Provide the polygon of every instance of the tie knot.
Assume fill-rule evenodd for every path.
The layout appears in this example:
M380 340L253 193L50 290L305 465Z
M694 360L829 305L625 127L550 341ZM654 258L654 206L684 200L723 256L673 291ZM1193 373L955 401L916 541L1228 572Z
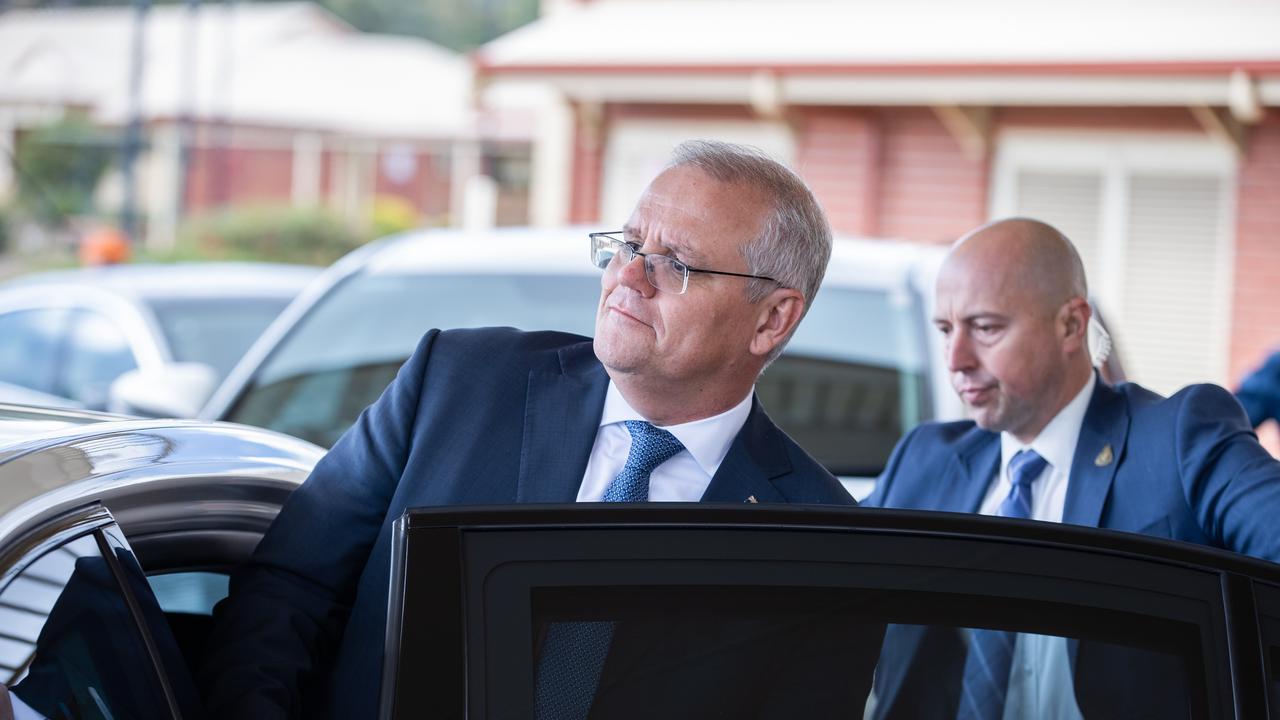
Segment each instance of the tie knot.
M1017 452L1009 463L1010 480L1013 485L1027 487L1041 474L1048 464L1046 460L1033 450L1027 449Z
M646 474L684 449L682 443L669 432L644 421L625 421L625 425L632 438L632 445L626 463L627 467Z

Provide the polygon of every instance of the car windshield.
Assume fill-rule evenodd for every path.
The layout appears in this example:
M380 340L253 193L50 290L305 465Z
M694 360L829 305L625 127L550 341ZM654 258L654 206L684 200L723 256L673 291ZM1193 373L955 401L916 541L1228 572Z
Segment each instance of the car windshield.
M585 275L442 275L367 273L348 278L320 301L276 347L224 419L285 432L328 447L354 422L361 410L376 399L427 329L490 326L559 330L591 336L599 290L599 278ZM906 292L826 287L781 358L766 371L756 387L762 403L774 421L836 474L868 476L879 472L902 431L928 416L923 327L915 296Z
M290 301L288 297L260 297L246 298L210 297L196 298L177 298L153 299L146 301L158 321L175 361L203 363L212 367L220 378L225 377L253 342Z

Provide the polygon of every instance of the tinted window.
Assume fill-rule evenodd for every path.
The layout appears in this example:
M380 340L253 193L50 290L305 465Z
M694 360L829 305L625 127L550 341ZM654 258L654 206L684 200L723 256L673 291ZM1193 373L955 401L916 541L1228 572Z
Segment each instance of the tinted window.
M267 427L328 446L377 398L427 329L490 326L559 330L592 336L600 282L594 276L446 276L365 274L352 277L329 293L276 348L228 415L228 420ZM790 344L786 355L767 370L756 386L762 403L776 423L838 474L871 475L879 471L902 432L930 415L918 297L879 290L824 288Z
M174 360L182 362L200 362L213 367L219 378L225 377L253 342L288 303L288 298L186 298L182 299L149 300L148 305L158 320Z
M67 543L37 558L0 591L0 627L4 628L0 649L0 675L16 697L47 718L126 718L163 717L168 705L162 684L149 662L150 654L112 570L102 554L96 536L88 535Z
M1265 680L1269 694L1270 717L1274 720L1280 720L1280 587L1258 584L1256 592L1259 616L1262 632L1264 662L1266 666L1266 676Z
M1137 615L1081 622L1071 607L1042 601L811 587L788 588L691 586L678 588L540 589L532 595L534 704L549 717L575 715L573 705L550 677L565 672L597 689L582 700L598 717L811 717L956 718L963 700L967 658L980 637L1012 645L1009 665L990 655L977 662L1002 666L1007 677L1003 700L987 696L975 706L999 705L996 717L1064 719L1101 716L1183 718L1192 715L1185 664L1200 661L1194 626L1150 622ZM896 616L931 617L930 624L884 625ZM958 624L998 616L1002 629ZM1059 635L1009 632L1028 628L1057 628ZM1106 634L1081 642L1075 631ZM1125 685L1161 691L1129 692ZM592 633L601 644L592 654ZM705 688L719 680L719 691Z
M403 717L416 708L456 702L492 716L525 716L533 706L567 713L576 706L550 677L564 673L590 688L585 700L594 716L955 718L961 702L969 657L994 638L1009 649L998 675L1005 680L996 717L1211 717L1229 715L1233 700L1220 573L1133 555L1075 547L1065 533L1050 544L1000 539L1002 523L988 519L920 519L905 533L879 510L873 533L858 529L859 510L805 516L809 526L785 527L795 512L695 510L687 507L607 509L506 508L457 514L484 519L458 533L452 510L424 510L422 517L451 518L453 529L425 521L395 552L388 676ZM661 518L667 526L642 529L646 518ZM414 510L398 526L413 527Z
M78 310L72 313L65 360L60 380L60 394L73 399L92 409L105 408L110 383L121 374L136 367L136 362L126 336L117 324L109 318L97 312Z
M17 311L0 315L0 375L0 381L14 384L48 393L54 393L55 374L65 334L68 311L59 309Z

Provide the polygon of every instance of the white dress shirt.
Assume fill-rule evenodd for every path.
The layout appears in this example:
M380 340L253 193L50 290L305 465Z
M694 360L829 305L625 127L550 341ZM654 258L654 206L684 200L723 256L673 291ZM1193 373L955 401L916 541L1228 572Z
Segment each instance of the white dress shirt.
M1001 434L1001 462L997 475L992 481L979 510L983 515L997 515L1001 504L1011 491L1012 483L1008 470L1009 462L1018 451L1031 448L1049 463L1031 485L1032 497L1031 519L1052 522L1062 522L1069 478L1079 433L1096 383L1096 376L1091 373L1089 380L1079 393L1058 413L1029 445L1024 445L1007 432ZM1075 701L1071 668L1066 639L1061 637L1019 633L1015 649L1003 716L1005 720L1026 718L1079 719L1081 714Z
M657 502L696 502L700 500L750 413L752 396L750 392L738 404L721 414L687 423L661 427L676 437L685 448L652 471L650 478L649 500ZM610 380L599 427L577 498L577 502L600 502L608 487L624 467L632 442L624 420L645 420L626 400L614 383Z

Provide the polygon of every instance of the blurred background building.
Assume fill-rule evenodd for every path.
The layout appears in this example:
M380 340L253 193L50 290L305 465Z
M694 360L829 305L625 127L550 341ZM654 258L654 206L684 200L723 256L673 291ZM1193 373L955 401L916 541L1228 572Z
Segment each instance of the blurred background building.
M0 149L0 198L13 196L22 184L24 143L61 145L113 154L133 122L141 128L133 168L115 162L93 185L97 208L121 206L137 214L135 235L150 247L171 246L182 217L243 205L325 208L352 224L450 225L462 222L469 201L487 222L526 223L530 118L493 97L483 110L473 101L470 66L463 55L420 38L359 32L319 5L306 2L203 5L162 5L148 10L143 21L132 7L16 9L0 14Z
M944 243L989 218L1018 214L1040 217L1059 226L1081 247L1096 300L1119 333L1131 376L1163 393L1200 379L1230 385L1280 337L1280 117L1266 109L1280 103L1280 4L1252 0L1084 2L736 0L565 0L543 3L544 17L482 47L474 57L480 83L490 86L531 84L556 88L560 107L543 115L534 150L532 218L540 222L586 222L621 225L638 193L681 138L714 137L758 145L790 163L809 180L839 233Z
M591 223L612 228L624 222L639 192L683 138L712 137L757 145L789 163L811 183L841 234L946 244L988 218L1020 213L1059 225L1082 249L1096 302L1116 332L1131 377L1163 392L1203 379L1231 385L1280 341L1280 116L1280 4L1262 0L1082 0L1072 3L1013 0L572 0L394 0L156 5L137 0L132 6L14 8L0 12L0 229L0 249L77 242L102 220L125 226L137 247L184 256L327 262L365 239L410 226ZM504 19L470 26L449 49L428 39L454 15Z

